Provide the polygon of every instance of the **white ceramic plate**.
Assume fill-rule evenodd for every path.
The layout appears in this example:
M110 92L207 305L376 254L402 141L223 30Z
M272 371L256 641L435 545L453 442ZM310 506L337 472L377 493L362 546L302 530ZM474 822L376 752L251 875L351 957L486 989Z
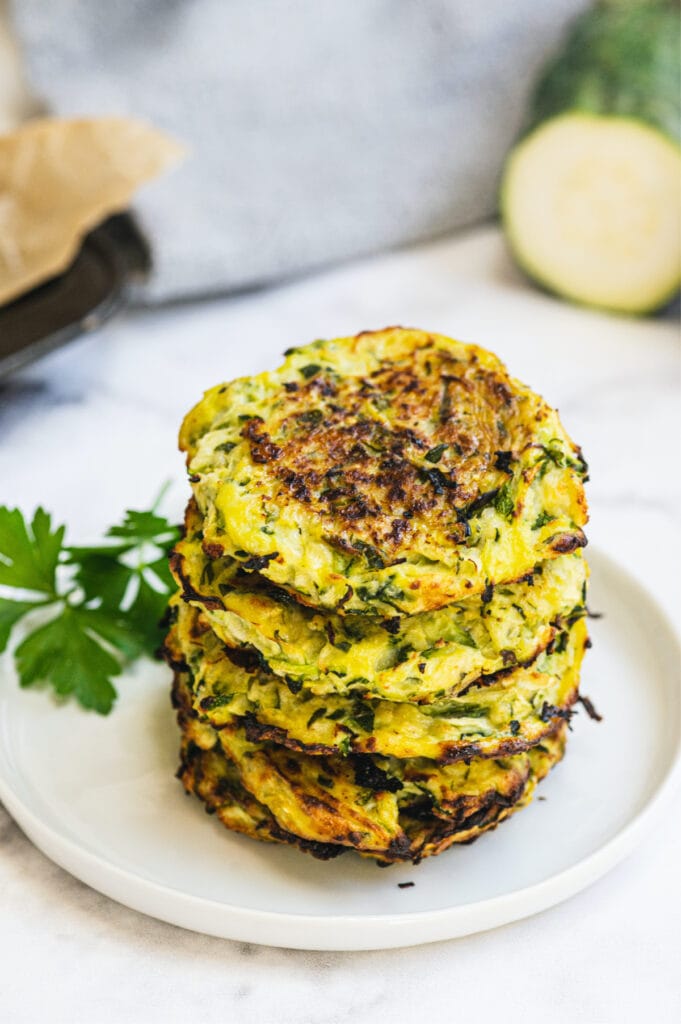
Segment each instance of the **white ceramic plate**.
M648 593L610 560L592 550L591 608L605 610L605 617L592 623L594 647L587 657L582 687L605 717L599 725L582 713L575 719L566 759L539 788L540 800L473 845L454 849L417 867L397 865L385 871L350 854L325 864L288 848L256 843L225 831L175 780L178 738L168 697L169 673L159 665L140 664L120 682L121 702L107 720L70 706L57 709L45 693L19 690L8 657L2 664L0 684L0 797L31 840L56 862L89 885L128 906L174 924L218 936L278 946L329 950L390 948L460 936L522 918L562 901L596 880L625 856L644 834L678 763L681 740L679 652L673 630ZM409 881L415 886L400 890L397 883Z

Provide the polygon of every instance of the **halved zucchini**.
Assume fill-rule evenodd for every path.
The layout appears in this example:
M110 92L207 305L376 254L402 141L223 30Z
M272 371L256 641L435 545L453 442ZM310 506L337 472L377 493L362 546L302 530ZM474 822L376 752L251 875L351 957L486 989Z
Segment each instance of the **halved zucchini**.
M520 143L507 164L500 203L508 240L520 265L533 278L555 292L582 303L628 313L643 313L659 308L674 296L681 282L681 148L655 128L636 120L576 112L548 120Z

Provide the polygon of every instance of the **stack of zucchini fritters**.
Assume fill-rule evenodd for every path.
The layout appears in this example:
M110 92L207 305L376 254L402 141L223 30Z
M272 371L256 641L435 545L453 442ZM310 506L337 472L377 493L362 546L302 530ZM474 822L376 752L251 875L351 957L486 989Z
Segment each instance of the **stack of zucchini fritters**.
M422 331L393 328L289 350L282 368L211 389L185 419L181 433L193 490L186 516L186 532L170 560L180 590L173 600L166 654L175 671L174 698L182 734L181 779L227 827L252 837L292 844L325 859L351 848L382 863L420 860L491 829L530 800L535 785L563 755L571 707L577 698L581 658L588 642L585 625L585 463L550 406L510 376L494 354Z

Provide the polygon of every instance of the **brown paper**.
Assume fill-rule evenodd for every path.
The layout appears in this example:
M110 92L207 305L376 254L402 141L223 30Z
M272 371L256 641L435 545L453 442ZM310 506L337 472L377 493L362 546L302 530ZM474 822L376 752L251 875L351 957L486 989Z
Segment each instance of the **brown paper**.
M138 186L158 175L183 155L183 149L166 135L143 123L123 118L104 118L67 120L48 118L29 121L17 130L0 138L0 306L66 269L77 255L83 235L112 214L126 210Z

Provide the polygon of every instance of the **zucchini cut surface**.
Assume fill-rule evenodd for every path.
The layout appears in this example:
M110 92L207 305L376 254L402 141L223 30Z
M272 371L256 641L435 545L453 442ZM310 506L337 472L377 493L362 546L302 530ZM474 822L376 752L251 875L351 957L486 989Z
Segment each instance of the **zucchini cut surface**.
M645 313L661 307L675 295L681 283L681 148L655 128L635 119L574 112L548 120L518 144L507 163L501 191L501 208L508 241L520 264L530 276L554 292L578 302L625 313Z

